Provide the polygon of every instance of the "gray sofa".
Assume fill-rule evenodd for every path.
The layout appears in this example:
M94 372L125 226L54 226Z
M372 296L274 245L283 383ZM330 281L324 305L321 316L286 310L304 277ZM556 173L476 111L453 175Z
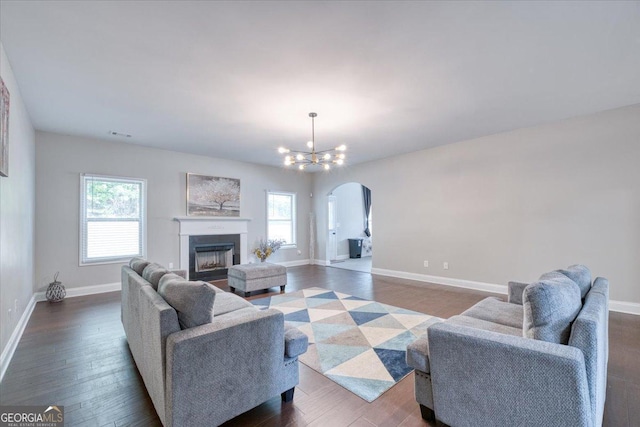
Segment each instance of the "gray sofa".
M260 310L242 298L223 291L206 282L186 282L183 272L169 272L160 265L134 258L128 266L122 266L122 321L131 352L159 417L164 426L216 426L280 394L283 401L288 402L293 398L294 387L299 383L298 356L306 351L308 343L306 335L284 323L283 313L272 309Z
M598 426L602 425L606 388L608 349L608 304L609 282L600 276L591 284L591 274L585 266L577 265L544 274L533 284L510 282L508 303L496 298L487 298L459 315L430 326L425 334L407 347L407 363L415 369L415 395L424 419L435 419L452 426Z

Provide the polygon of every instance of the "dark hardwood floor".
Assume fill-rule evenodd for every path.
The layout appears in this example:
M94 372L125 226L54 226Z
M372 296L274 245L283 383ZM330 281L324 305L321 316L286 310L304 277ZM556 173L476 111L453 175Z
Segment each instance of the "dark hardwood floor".
M38 303L29 322L0 388L0 405L65 405L66 426L84 425L89 426L152 426L160 423L130 354L120 320L120 292L72 298L58 304ZM224 424L230 426L400 426L425 426L413 393L413 374L409 375L372 403L368 403L320 374L300 363L300 381L292 403L282 404L279 396ZM288 268L289 273L287 291L318 286L445 318L459 313L490 294L444 286L425 284L345 270L315 266ZM604 426L640 426L640 317L611 312L610 317L610 352L608 384ZM274 287L273 292L254 295L250 299L278 293ZM217 286L227 290L226 282L216 282Z

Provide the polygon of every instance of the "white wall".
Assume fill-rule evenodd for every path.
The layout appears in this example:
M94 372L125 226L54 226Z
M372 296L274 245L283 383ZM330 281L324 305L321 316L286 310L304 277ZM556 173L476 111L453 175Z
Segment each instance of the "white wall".
M611 299L640 304L640 119L640 104L546 125L499 134L354 166L328 173L319 173L314 176L314 204L319 231L326 228L326 195L340 183L357 181L370 188L375 196L375 245L374 268L505 285L508 280L533 281L543 272L577 263L588 265L594 274L609 278L611 285ZM319 233L317 254L325 254L325 236ZM443 270L443 262L449 262L450 270ZM429 268L423 268L423 260L429 260Z
M337 241L337 251L338 259L349 258L349 244L348 239L353 238L364 237L364 209L361 183L347 183L336 188L332 193L336 198L336 220L338 224L336 235Z
M59 279L69 288L120 282L120 264L112 264L80 267L78 262L79 240L79 173L94 173L147 179L147 257L166 266L172 262L176 268L179 264L178 224L173 218L186 215L186 172L236 178L241 179L241 217L250 217L248 239L251 250L258 239L266 236L266 190L292 191L298 194L297 229L298 249L282 249L269 259L274 262L291 261L303 261L309 258L309 224L311 177L307 174L265 166L154 149L120 142L90 139L43 132L36 132L37 193L36 236L36 277L38 290L42 290L52 279L54 272L60 271Z
M2 44L0 42L0 74L10 94L9 151L9 177L0 177L0 349L4 351L10 338L26 308L33 294L34 273L34 224L35 202L35 159L34 130L19 91L14 75Z

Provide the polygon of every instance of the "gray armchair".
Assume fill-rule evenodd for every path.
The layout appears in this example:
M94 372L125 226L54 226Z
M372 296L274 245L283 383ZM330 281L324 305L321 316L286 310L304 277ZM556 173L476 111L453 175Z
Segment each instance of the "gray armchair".
M591 277L585 266L573 266L566 269L543 275L539 281L530 285L513 282L509 284L509 303L489 297L460 315L430 326L426 334L407 347L407 363L415 369L415 393L424 418L435 418L452 426L503 425L534 426L601 426L605 400L608 351L608 280L598 277L591 286ZM582 277L575 276L577 270Z

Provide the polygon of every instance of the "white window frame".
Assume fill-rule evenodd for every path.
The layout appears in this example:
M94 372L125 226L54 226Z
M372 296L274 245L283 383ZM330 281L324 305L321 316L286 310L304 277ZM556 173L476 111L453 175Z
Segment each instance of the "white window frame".
M282 245L282 248L297 248L297 193L294 192L266 190L265 204L266 210L266 230L267 240L272 238L269 234L269 225L270 221L269 210L269 195L279 195L290 196L292 199L292 216L291 220L292 234L292 243Z
M79 244L79 266L85 266L120 263L127 262L133 257L138 256L146 258L147 238L147 219L146 215L147 193L146 189L148 180L139 178L82 173L80 176L80 199ZM97 258L87 259L85 255L87 233L86 202L86 183L91 179L97 179L105 181L128 182L141 185L140 210L140 253L133 255Z

